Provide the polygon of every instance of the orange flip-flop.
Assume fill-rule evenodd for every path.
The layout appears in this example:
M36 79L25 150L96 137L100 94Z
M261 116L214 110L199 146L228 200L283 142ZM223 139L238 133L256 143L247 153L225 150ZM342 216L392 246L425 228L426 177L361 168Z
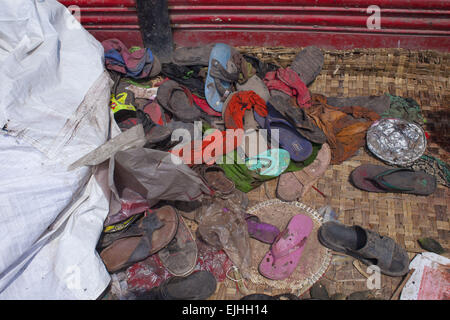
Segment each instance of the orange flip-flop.
M204 163L210 165L214 164L218 158L225 154L234 150L242 144L243 136L243 131L237 131L236 134L232 135L227 134L227 131L222 131L216 130L215 132L203 138L202 142L193 140L190 145L184 145L180 147L176 147L168 152L180 157L185 165L191 166Z

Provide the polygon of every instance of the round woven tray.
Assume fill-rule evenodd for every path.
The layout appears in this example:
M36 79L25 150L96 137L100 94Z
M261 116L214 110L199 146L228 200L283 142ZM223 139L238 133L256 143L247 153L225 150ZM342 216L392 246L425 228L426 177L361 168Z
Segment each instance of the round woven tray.
M270 223L278 227L281 231L285 229L290 220L294 215L301 214L309 216L314 221L314 227L307 241L298 265L292 275L283 280L271 280L261 275L258 270L259 264L271 246L254 239L250 240L252 252L252 266L250 270L250 281L257 285L264 285L269 286L275 289L281 289L294 294L300 295L309 290L312 285L319 280L329 267L332 255L330 250L320 244L317 237L317 232L322 223L322 218L317 211L299 202L283 202L277 199L274 199L262 202L250 208L247 213L257 215L262 222Z

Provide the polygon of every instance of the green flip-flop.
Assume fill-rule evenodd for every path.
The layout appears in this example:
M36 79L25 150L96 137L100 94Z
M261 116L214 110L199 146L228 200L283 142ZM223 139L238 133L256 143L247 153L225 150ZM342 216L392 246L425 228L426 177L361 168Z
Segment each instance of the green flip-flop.
M246 160L246 164L249 170L256 171L259 175L276 177L280 175L288 168L290 161L290 155L288 151L281 149L276 148L274 149L269 149L265 151L257 156L251 157Z

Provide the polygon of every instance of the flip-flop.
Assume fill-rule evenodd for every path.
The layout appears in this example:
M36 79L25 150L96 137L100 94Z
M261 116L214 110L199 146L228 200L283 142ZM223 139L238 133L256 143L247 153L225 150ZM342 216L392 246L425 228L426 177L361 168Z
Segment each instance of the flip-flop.
M260 175L255 171L250 170L245 163L238 162L241 158L237 149L234 151L229 153L222 157L223 163L218 165L225 170L227 177L235 183L237 189L245 193L246 193L256 188L262 184L266 181L276 178L272 176L264 176Z
M108 245L101 251L100 255L108 271L112 273L119 271L135 263L143 260L167 246L175 236L178 225L178 217L174 208L169 206L165 206L150 213L147 210L147 214L125 231L115 233L107 234L108 239L104 240L103 245Z
M206 100L199 97L194 94L192 96L195 104L196 106L208 115L214 117L222 117L222 113L216 111L212 109L209 105Z
M288 278L295 270L298 264L308 238L313 228L313 222L311 218L305 215L299 214L292 217L285 230L280 233L274 242L271 247L262 260L259 266L259 272L267 278L274 280L280 280Z
M322 146L315 160L308 166L301 170L293 172L287 172L282 174L279 179L276 191L278 198L284 201L294 201L304 196L306 193L319 178L323 176L329 165L331 160L331 150L328 144L324 143Z
M262 128L267 129L267 133L269 140L275 140L275 137L278 136L278 141L279 147L289 152L292 161L299 162L305 160L310 156L313 150L311 142L301 136L293 125L285 119L273 116L274 115L269 112L268 116L264 118L254 112L255 119ZM273 134L271 130L278 130L278 135Z
M117 123L123 122L124 121L135 116L136 112L134 92L127 90L117 90L118 91L116 94L112 93L110 100L110 107L113 113L115 119Z
M235 190L235 186L234 182L227 178L224 170L220 166L214 165L199 165L191 168L196 172L199 173L201 177L203 177L210 188L214 190L218 195L229 195Z
M163 108L159 105L157 101L153 101L152 103L146 104L143 110L150 118L155 123L170 130L171 136L175 130L179 129L183 129L189 132L189 137L183 138L183 141L176 142L176 144L181 146L185 144L190 142L194 137L194 124L192 123L174 120L171 120L169 116L165 113Z
M245 221L246 219L249 235L249 236L255 239L265 243L272 244L275 240L278 235L279 235L280 231L276 226L267 223L261 222L258 216L249 214L245 214Z
M253 91L260 96L263 100L267 102L268 101L270 97L270 93L265 84L263 80L256 75L254 75L243 84L236 84L236 89L239 91Z
M148 114L143 111L139 109L136 112L136 117L140 124L141 122L144 128L145 136L147 143L144 147L151 148L158 144L163 144L169 142L172 134L172 130L165 126L161 126L153 122Z
M131 112L126 119L118 123L119 128L123 131L127 130L133 127L139 123L141 123L143 126L147 142L144 147L149 148L153 147L157 144L167 143L170 139L172 132L173 131L168 128L160 125L154 122L150 116L146 112L141 109L137 109L134 111L129 110L126 112Z
M324 286L322 282L316 282L309 290L310 295L312 299L319 300L330 300L329 294L327 288Z
M223 104L226 98L231 92L230 88L231 88L232 81L228 80L221 79L218 77L213 77L211 74L212 68L220 68L226 76L228 71L228 63L230 60L232 52L231 48L229 45L221 43L216 43L210 53L208 71L205 83L205 93L206 99L209 105L216 111L221 112Z
M234 150L242 144L243 134L233 135L232 139L227 139L227 131L219 131L220 134L212 133L204 137L202 141L191 141L190 152L185 154L185 148L177 146L171 150L169 152L181 158L184 164L191 166L204 163L210 165L214 164L218 159L231 150Z
M335 221L329 221L322 224L318 231L318 238L321 244L330 249L352 256L367 265L374 265L379 267L381 272L390 276L402 276L408 272L409 268L409 258L407 252L392 239L356 225L354 226L347 226Z
M318 47L312 46L308 46L299 52L295 57L290 67L293 70L298 73L303 82L307 85L311 84L320 73L322 69L324 62L324 56L322 52Z
M286 99L281 96L277 95L271 97L267 103L267 107L270 113L275 117L284 118L293 124L299 133L304 137L310 141L318 144L322 144L326 142L327 138L324 133L320 128L316 126L313 120L308 117L304 109L293 105L290 98Z
M276 177L282 174L286 169L289 165L290 161L290 157L289 153L285 150L281 149L269 149L262 153L257 156L246 159L246 164L250 171L256 171L259 175Z
M185 276L191 273L194 269L196 265L198 253L198 249L195 241L189 229L186 225L182 217L178 217L179 221L178 228L175 236L168 245L157 253L159 258L166 269L172 274L176 276Z
M366 165L362 165L353 170L350 176L350 180L354 186L360 189L371 192L388 193L403 193L419 195L430 195L437 189L437 181L435 177L426 173L423 171L416 171L406 168L395 168L368 164Z
M147 292L138 294L136 296L136 300L205 300L211 296L216 290L217 282L213 274L207 271L199 271L194 273L193 273L186 277L172 277L164 281L160 286L153 288Z
M258 132L259 125L254 116L254 112L251 108L244 111L243 120L243 126L244 134L242 142L246 145L237 147L244 153L246 157L253 157L267 150L267 142ZM224 124L233 127L237 127L236 123L231 114L227 114L228 106L231 100L238 91L235 91L229 95L223 104L222 113L222 119L225 119Z
M158 88L156 101L157 100L161 107L173 114L177 118L182 121L187 122L191 122L196 120L200 120L201 113L193 101L192 95L188 88L180 85L176 82L172 80L169 80L165 82Z
M201 97L205 97L204 88L204 80L202 66L198 65L188 66L182 66L171 63L166 63L162 65L161 73L163 77L170 79L187 88L191 91L193 95L197 95Z
M170 117L165 113L163 109L158 103L156 100L155 100L150 103L146 104L143 109L143 111L149 115L153 122L162 126L166 124L170 121Z
M178 48L173 52L172 57L172 63L182 66L200 65L204 66L208 66L209 62L209 58L214 44L207 44L209 45L190 47L182 47Z
M103 232L105 234L118 232L127 230L132 224L137 220L142 217L143 213L138 213L140 214L135 214L130 217L127 219L114 224L109 225L104 227Z
M262 134L262 132L258 130L259 126L255 119L254 114L252 110L246 110L244 116L244 132L243 145L238 147L239 152L244 153L246 158L254 157L268 150L268 146L267 137Z

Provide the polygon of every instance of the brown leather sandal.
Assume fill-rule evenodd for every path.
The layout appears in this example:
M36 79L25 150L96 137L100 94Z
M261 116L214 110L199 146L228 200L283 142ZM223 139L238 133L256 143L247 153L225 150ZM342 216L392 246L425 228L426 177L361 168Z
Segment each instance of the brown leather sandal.
M177 231L179 220L175 209L170 206L164 206L151 213L147 211L143 218L138 221L134 225L124 232L110 234L113 236L103 240L103 246L107 244L107 247L101 251L100 255L108 271L112 273L119 271L135 263L143 260L167 246L175 236Z

